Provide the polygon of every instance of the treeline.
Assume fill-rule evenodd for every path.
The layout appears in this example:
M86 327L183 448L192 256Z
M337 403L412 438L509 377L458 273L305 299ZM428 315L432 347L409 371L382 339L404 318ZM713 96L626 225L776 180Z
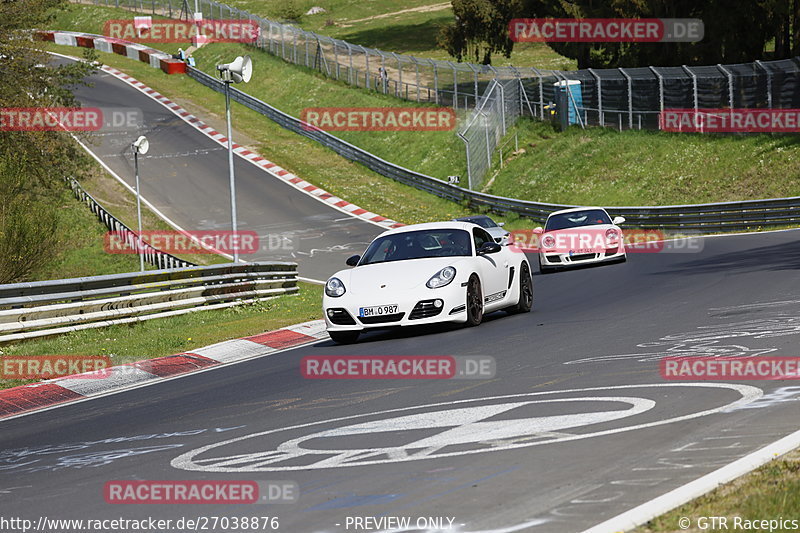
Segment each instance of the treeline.
M550 43L552 49L565 56L577 60L578 68L604 68L748 62L766 58L782 59L800 55L800 0L580 0L452 0L455 21L441 30L438 40L440 45L456 59L490 64L493 55L500 54L509 57L515 43L510 38L508 28L509 21L516 18L695 18L704 21L705 39L696 43Z
M64 176L79 176L86 163L85 156L66 132L6 131L0 127L0 283L22 282L58 252L59 236L55 210L59 207L56 199L64 186ZM83 78L94 70L90 65L76 63L59 67L49 66L49 56L34 49L29 29L47 27L48 13L64 4L62 0L0 0L0 111L16 108L65 107L77 106L70 89L82 82ZM96 57L89 51L88 60Z

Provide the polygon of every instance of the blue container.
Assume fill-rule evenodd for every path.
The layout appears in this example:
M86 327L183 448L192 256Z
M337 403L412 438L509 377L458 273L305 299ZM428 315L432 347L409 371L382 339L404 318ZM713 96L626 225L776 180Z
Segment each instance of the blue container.
M568 124L578 124L578 118L579 108L582 108L583 104L582 99L582 91L581 82L578 80L564 80L554 83L558 95L562 94L567 98L569 112L568 115Z

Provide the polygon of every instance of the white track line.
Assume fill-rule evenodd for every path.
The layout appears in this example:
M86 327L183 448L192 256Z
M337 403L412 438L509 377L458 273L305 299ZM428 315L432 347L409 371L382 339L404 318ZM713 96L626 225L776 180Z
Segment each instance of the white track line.
M800 447L800 431L797 431L727 465L678 488L603 522L584 531L583 533L614 533L631 530L657 517L709 492L722 485L750 472L776 458Z

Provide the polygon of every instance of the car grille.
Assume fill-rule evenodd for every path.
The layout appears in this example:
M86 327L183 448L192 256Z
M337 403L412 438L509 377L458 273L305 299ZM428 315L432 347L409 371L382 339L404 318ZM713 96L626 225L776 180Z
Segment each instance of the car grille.
M441 313L444 307L442 305L438 308L434 306L434 300L427 300L418 302L410 314L408 319L412 320L428 318L435 316Z
M554 263L561 263L561 257L557 255L547 255L546 257L549 262Z
M605 252L605 256L610 256L615 254L619 252L619 248L615 248L611 249L607 249Z
M391 314L366 317L359 317L358 319L364 324L375 324L382 323L395 322L400 321L403 317L405 312Z
M571 261L575 262L576 261L581 261L585 260L594 259L596 258L596 254L592 253L593 254L577 254L570 257Z
M331 323L338 325L355 325L356 323L352 317L345 309L341 308L334 308L328 310L328 318Z

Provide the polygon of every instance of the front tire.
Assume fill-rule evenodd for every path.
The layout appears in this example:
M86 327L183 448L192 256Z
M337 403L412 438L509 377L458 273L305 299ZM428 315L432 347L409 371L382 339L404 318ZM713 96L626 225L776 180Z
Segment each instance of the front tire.
M466 322L467 326L472 327L479 325L482 321L483 315L483 297L479 278L475 274L469 278L467 289L466 302L467 320Z
M532 308L534 296L533 293L533 284L529 267L527 262L523 262L520 271L520 276L519 280L520 286L520 294L517 304L508 309L508 313L519 313L530 312Z
M329 331L328 333L330 337L335 343L340 344L351 344L356 342L360 334L358 331Z

